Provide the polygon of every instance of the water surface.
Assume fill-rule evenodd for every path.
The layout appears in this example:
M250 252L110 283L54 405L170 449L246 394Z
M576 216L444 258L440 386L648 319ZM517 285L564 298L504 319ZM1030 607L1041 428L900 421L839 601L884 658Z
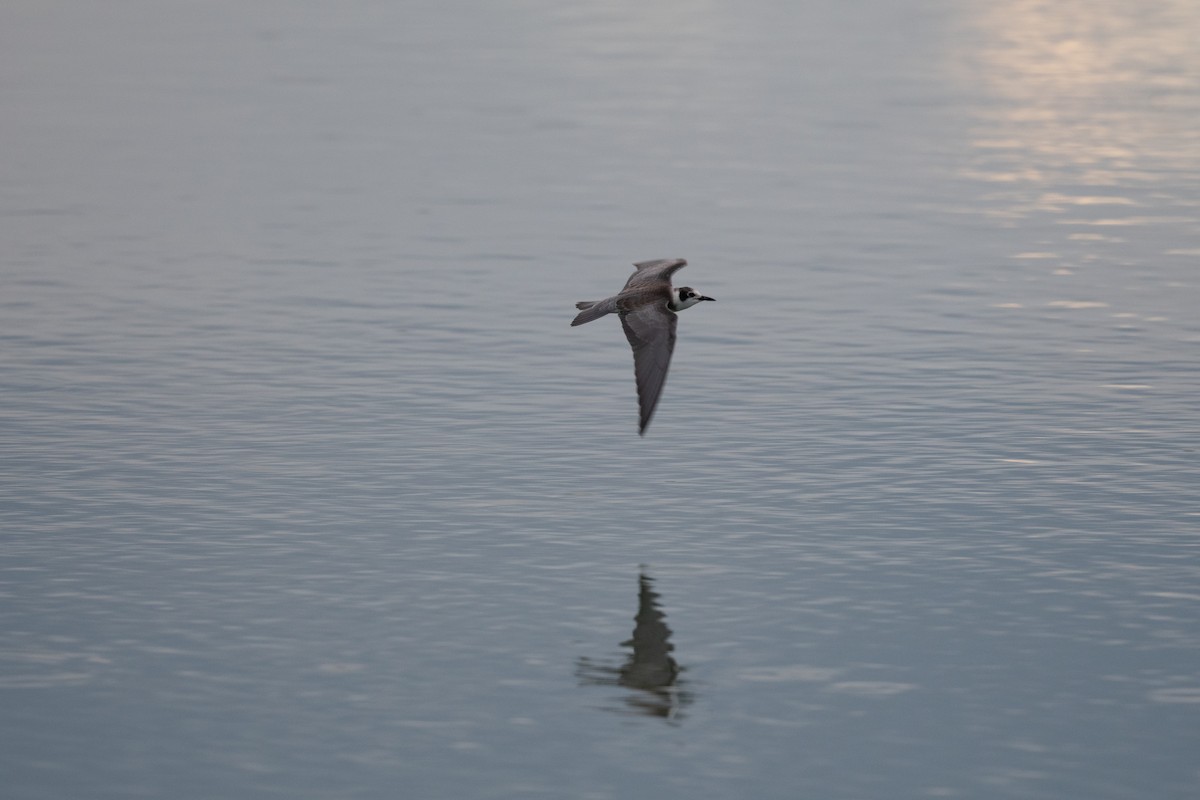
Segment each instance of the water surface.
M130 3L13 3L0 13L3 127L0 394L0 767L10 798L240 797L1193 798L1200 789L1200 440L1197 265L1200 260L1200 14L1192 3L954 3L546 4ZM648 435L639 439L630 355L614 319L570 330L574 302L616 291L637 259L688 257L681 280L718 299L683 314L671 377Z

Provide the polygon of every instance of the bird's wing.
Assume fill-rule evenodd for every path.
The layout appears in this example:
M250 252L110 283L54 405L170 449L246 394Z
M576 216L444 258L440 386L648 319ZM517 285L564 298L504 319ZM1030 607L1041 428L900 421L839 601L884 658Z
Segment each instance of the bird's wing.
M687 264L686 259L660 259L656 260L635 263L636 271L628 280L625 286L626 289L640 286L669 281L672 274Z
M633 352L640 411L639 434L643 434L654 412L665 382L676 339L676 314L667 309L665 302L645 304L620 316L622 325Z

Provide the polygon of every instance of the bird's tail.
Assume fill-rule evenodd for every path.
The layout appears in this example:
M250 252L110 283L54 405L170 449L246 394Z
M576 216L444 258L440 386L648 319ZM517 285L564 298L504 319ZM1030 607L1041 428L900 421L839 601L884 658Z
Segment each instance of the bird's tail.
M613 298L609 298L601 301L583 301L576 303L576 308L581 310L571 323L572 326L578 326L594 320L611 313L617 309Z

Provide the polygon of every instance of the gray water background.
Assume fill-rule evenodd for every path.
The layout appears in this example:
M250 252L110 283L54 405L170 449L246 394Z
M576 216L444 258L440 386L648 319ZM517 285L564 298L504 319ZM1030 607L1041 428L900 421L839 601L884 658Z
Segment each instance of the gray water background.
M1194 2L592 2L14 2L0 11L0 769L6 798L1195 798L1200 792L1200 10ZM682 314L673 370L655 421L639 440L630 354L614 319L571 330L574 301L615 292L637 259L688 257L678 280L718 299ZM668 637L678 675L654 691L624 680L642 573L658 597L642 633Z

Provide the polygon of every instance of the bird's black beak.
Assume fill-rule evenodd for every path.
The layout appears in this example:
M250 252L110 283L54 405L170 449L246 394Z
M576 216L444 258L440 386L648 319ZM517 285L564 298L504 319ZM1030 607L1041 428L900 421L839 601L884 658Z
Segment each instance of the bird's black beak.
M705 296L701 296L700 295L699 300L704 301L715 301L715 299L710 297Z

